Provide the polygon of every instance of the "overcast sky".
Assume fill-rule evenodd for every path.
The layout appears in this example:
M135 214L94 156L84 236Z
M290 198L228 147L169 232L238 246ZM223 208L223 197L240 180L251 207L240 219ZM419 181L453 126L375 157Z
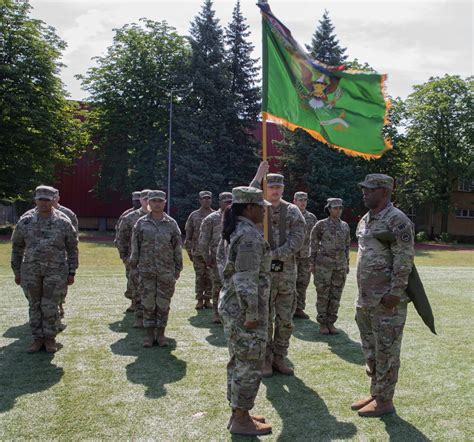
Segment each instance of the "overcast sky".
M328 10L342 47L346 47L348 56L368 63L380 72L388 74L388 91L390 95L405 98L411 91L413 85L425 82L432 76L441 76L446 73L467 76L472 74L472 36L473 10L471 0L429 1L385 0L367 1L310 1L270 0L272 11L291 31L300 44L309 43L324 9ZM90 58L104 54L106 48L111 45L115 29L144 17L159 21L165 20L181 34L187 35L191 21L201 9L202 0L168 0L124 1L110 0L94 1L72 0L31 0L33 18L38 18L55 27L60 37L67 42L68 46L64 53L63 62L68 66L62 72L62 78L67 90L73 99L83 99L88 95L80 88L80 82L74 78L74 74L83 74L94 63ZM254 57L261 57L261 30L259 9L255 6L256 0L241 0L241 7L250 27L252 41L255 47ZM227 25L231 18L234 0L214 0L214 8L221 25Z

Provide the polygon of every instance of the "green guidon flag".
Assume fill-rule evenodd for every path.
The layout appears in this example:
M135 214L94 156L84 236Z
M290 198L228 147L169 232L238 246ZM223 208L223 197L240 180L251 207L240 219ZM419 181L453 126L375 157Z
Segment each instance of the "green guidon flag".
M382 131L387 121L389 102L384 95L384 83L387 76L376 73L348 70L343 66L328 66L309 57L293 38L290 31L273 15L267 3L260 0L258 5L262 11L263 39L263 87L262 114L269 120L293 130L301 128L317 139L352 156L360 156L368 159L379 158L392 147L390 141L384 138Z

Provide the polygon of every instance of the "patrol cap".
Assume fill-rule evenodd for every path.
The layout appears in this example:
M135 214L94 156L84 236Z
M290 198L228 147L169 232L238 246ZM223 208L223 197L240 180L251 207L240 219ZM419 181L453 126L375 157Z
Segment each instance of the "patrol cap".
M52 189L54 193L54 197L58 197L59 195L59 190L53 187L50 188Z
M134 200L135 201L140 199L141 193L140 191L136 191L132 192L132 200Z
M327 201L327 205L326 203L325 209L330 208L339 207L343 207L343 200L339 198L328 198Z
M266 175L267 185L270 186L284 186L284 179L283 175L274 173L269 173Z
M140 192L140 198L148 198L148 195L151 190L149 189L145 189Z
M46 199L51 201L53 200L55 195L54 190L55 189L49 186L41 185L36 187L35 192L34 198L35 200L40 199Z
M308 198L308 194L305 192L299 191L294 194L294 199L297 200L307 200Z
M264 200L263 195L263 191L252 187L240 186L232 189L232 200L233 204L254 204L262 206L270 206L271 204Z
M202 198L207 197L212 198L212 192L208 191L200 191L199 194L199 198Z
M230 192L221 192L219 195L219 201L224 202L228 201L232 201L233 199L232 193Z
M393 190L394 184L394 179L388 175L382 174L368 174L363 182L359 182L359 186L373 189L378 188L385 188Z
M166 200L166 194L164 191L158 190L150 190L148 194L148 201L153 200L162 200L162 201Z

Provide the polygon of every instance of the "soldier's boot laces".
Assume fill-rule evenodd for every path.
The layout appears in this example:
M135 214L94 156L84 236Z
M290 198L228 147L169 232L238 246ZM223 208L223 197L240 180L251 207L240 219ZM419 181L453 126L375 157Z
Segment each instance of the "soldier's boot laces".
M200 310L204 308L204 304L203 299L198 299L198 301L195 308L196 310Z
M168 342L165 336L165 327L159 327L156 332L156 341L159 347L166 347L168 346Z
M209 299L205 299L204 302L204 308L208 309L212 309L213 307L211 301Z
M28 353L35 353L39 351L43 348L44 343L44 339L40 338L41 339L35 339L28 349L27 350Z
M261 415L250 415L251 419L261 423L265 423L266 421L265 417ZM230 417L227 425L227 429L229 430L231 426L234 416L235 412L235 408L233 411L232 409L232 413Z
M353 411L359 410L367 405L371 402L375 400L375 397L373 396L369 396L364 398L363 398L352 403L351 408Z
M148 348L152 347L155 339L155 328L153 327L147 327L146 330L146 335L143 342L143 347Z
M232 421L230 427L230 433L247 436L256 436L263 435L271 433L272 429L271 425L267 423L263 423L256 420L252 419L247 410L236 409L233 415Z
M339 334L339 332L335 327L333 323L328 323L327 325L328 331L329 329L330 334L337 335Z
M297 308L294 314L294 316L302 319L309 319L309 315L306 314L303 309L299 308Z
M262 369L262 377L267 378L272 377L273 375L272 359L270 357L266 357Z
M364 417L379 417L384 415L393 413L395 412L395 408L392 400L384 401L376 396L376 398L358 411L359 416Z
M221 320L217 311L214 311L214 315L213 318L212 323L219 324L221 323Z
M134 328L143 328L143 318L141 318L137 317L134 322L133 327Z
M325 324L320 324L320 333L324 335L329 335L330 333L328 326Z
M47 337L49 338L45 338L44 343L45 349L47 353L53 353L57 352L58 349L56 341L54 337Z
M283 357L279 355L275 355L273 359L273 364L272 362L273 369L285 375L290 376L294 375L294 370L286 364L286 363Z

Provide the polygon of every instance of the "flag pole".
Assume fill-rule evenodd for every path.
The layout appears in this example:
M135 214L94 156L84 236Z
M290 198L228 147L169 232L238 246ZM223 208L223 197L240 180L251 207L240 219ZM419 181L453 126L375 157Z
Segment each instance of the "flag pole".
M265 112L262 112L262 160L267 162L267 116ZM268 215L269 213L268 208L265 208L265 213L263 227L264 225L264 239L268 241ZM267 181L265 176L262 183L263 189L264 200L267 196Z

